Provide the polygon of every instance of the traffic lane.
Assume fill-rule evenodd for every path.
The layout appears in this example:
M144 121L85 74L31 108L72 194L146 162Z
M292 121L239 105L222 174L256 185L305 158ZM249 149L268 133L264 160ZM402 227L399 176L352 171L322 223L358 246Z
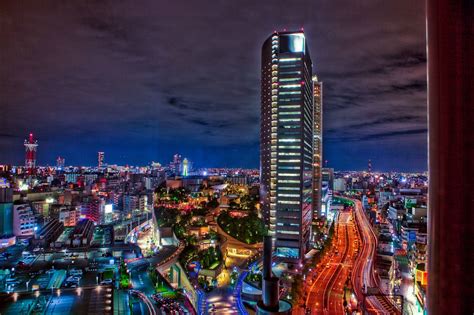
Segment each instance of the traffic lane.
M345 239L344 232L338 233L336 241L337 245L336 244L339 254L336 255L335 252L334 247L332 247L332 252L328 252L325 259L321 264L323 269L319 277L315 281L312 286L310 290L310 296L308 296L306 304L308 308L313 306L316 313L320 312L323 313L324 309L324 299L327 288L331 279L338 268L338 266L342 259L340 255L345 249L346 244ZM342 224L337 226L339 231L344 231L344 225ZM329 268L325 267L329 264ZM316 289L313 288L317 285ZM324 276L320 278L322 274ZM344 220L341 222L345 222Z
M361 273L362 285L366 287L377 287L378 284L374 274L373 265L377 241L374 233L371 228L369 221L365 215L360 201L356 200L352 200L355 202L355 207L354 211L357 212L356 223L360 232L363 246L360 257L360 267L356 270ZM367 308L382 313L389 313L379 300L370 297L365 299ZM357 297L361 300L363 295L362 288L356 291L361 295Z
M340 314L344 307L343 303L344 301L344 289L345 285L350 273L350 269L352 268L354 247L352 245L354 241L353 230L351 224L348 224L348 235L349 239L348 244L348 252L345 261L343 261L343 266L339 275L336 281L336 290L333 291L330 297L330 314ZM348 302L349 298L346 296Z
M334 302L331 299L331 295L339 294L338 278L341 271L341 263L343 263L345 259L345 256L348 244L347 241L347 228L346 224L341 224L339 230L339 234L342 239L339 244L338 251L339 251L338 258L338 262L336 265L336 269L334 274L331 278L329 282L326 286L324 294L324 306L326 311L330 311L331 306Z
M155 291L153 283L149 276L149 274L147 271L148 265L144 265L140 267L132 270L131 269L132 284L133 288L142 292L148 295L155 293Z

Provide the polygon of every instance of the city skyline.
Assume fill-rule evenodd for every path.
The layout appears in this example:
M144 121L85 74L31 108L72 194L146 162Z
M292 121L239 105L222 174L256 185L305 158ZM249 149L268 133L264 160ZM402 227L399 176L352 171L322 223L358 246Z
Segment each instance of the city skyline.
M381 5L375 2L356 6L348 13L339 2L312 4L306 1L295 3L283 17L278 14L285 6L268 4L255 8L252 3L209 8L203 5L195 8L196 15L187 15L178 4L167 4L166 16L151 4L147 11L124 3L114 6L107 2L93 8L78 4L60 4L58 8L2 2L2 36L7 42L0 68L1 78L10 78L0 88L3 115L0 119L0 162L21 165L24 156L22 142L28 133L33 132L39 140L38 165L54 165L58 155L64 157L68 165L96 165L97 151L105 151L108 162L114 164L146 164L153 160L166 164L176 152L188 157L201 167L258 167L259 85L259 44L274 30L305 28L319 78L325 84L324 159L329 161L328 166L339 170L365 169L370 158L375 170L426 171L426 84L424 32L424 6L406 1ZM316 14L310 15L300 8L309 6ZM218 23L233 16L232 23ZM399 150L396 155L392 150L396 144Z
M0 0L0 226L0 314L175 314L282 315L390 314L403 315L474 314L472 276L472 196L468 187L474 177L472 144L474 60L474 0L376 1L312 0L213 2L112 1L26 1Z

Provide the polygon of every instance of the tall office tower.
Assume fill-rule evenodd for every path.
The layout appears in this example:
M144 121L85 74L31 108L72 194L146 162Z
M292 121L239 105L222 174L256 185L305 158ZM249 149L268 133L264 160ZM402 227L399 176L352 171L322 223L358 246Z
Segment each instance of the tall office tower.
M183 162L182 163L182 176L188 176L189 171L188 169L189 167L187 158L184 158Z
M65 165L65 158L58 156L56 160L56 163L57 169L63 169Z
M104 152L98 152L98 168L102 168L103 167L104 157Z
M314 149L313 160L313 194L312 198L313 202L313 214L316 218L321 215L321 183L322 155L323 148L322 141L323 136L322 131L323 122L322 119L323 112L322 93L322 82L318 81L317 75L313 75L313 91L314 113L313 142Z
M274 250L277 256L283 257L285 261L292 263L300 263L308 249L312 216L313 138L313 99L312 64L304 33L300 32L274 32L264 43L262 49L261 105L260 172L261 184L260 188L262 211L274 243Z
M35 140L33 135L31 132L28 139L24 141L25 151L25 166L27 169L29 175L31 175L35 172L36 164L36 154L38 145L37 140Z
M173 162L171 163L170 167L172 170L176 175L179 174L180 169L181 165L181 155L177 154L176 153L173 157Z

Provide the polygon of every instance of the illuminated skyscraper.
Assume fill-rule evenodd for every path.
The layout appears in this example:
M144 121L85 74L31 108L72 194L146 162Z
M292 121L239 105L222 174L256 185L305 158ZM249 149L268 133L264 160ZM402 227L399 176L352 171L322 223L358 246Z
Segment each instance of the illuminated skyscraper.
M308 49L304 32L275 32L265 42L262 49L261 106L260 172L261 182L260 190L263 215L273 238L275 254L290 262L300 262L309 248L309 242L312 214L313 145L313 128L314 123L312 69L312 64Z
M187 168L189 168L188 161L185 157L182 163L182 176L188 176L189 169Z
M313 215L316 217L321 215L321 175L323 147L322 139L323 135L322 131L323 123L322 119L323 111L322 95L323 91L322 89L323 85L318 79L316 75L313 75L313 92L314 110L313 145L314 146L313 163Z
M30 132L28 140L24 140L25 152L25 167L27 168L28 174L32 175L35 171L36 165L36 155L38 144L36 139L35 141L33 134L31 133Z
M98 167L99 169L103 167L104 157L104 152L98 152Z
M58 156L56 160L56 163L57 169L63 169L65 165L65 158Z
M13 189L6 185L7 183L4 178L0 178L0 239L2 236L13 235ZM2 186L2 183L6 184ZM0 249L2 246L0 244Z
M172 172L173 171L176 175L178 175L181 167L181 156L180 154L176 154L173 156L173 160L170 164L170 168Z

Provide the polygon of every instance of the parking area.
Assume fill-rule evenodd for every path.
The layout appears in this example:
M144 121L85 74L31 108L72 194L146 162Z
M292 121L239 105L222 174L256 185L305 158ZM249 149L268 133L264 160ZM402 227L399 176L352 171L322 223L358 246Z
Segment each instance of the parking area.
M50 314L112 314L113 308L113 289L109 286L101 286L92 288L40 290L34 292L18 294L18 293L4 294L0 295L0 314L16 315L33 313Z

